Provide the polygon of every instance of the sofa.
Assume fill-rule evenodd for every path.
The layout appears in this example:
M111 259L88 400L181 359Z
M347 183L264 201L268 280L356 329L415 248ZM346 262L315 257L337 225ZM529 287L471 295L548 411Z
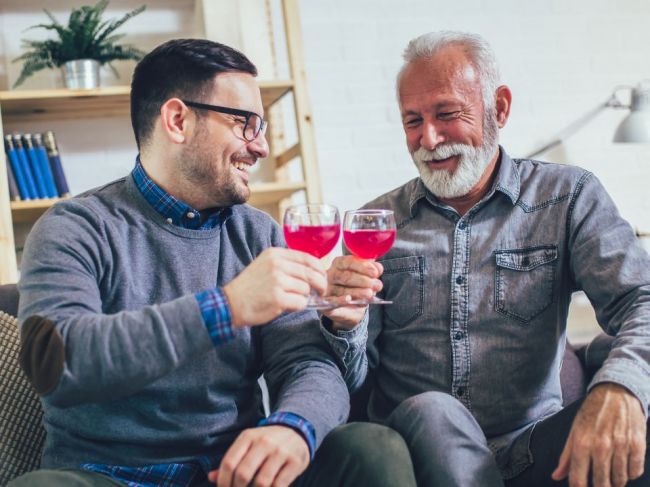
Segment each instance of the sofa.
M45 432L41 424L42 412L39 399L20 368L18 356L20 347L16 316L18 306L19 294L15 284L0 285L0 486L4 485L14 477L38 467L45 436ZM561 370L561 380L564 405L568 404L582 397L591 376L599 368L609 351L613 338L602 334L588 344L582 344L577 346L567 345ZM369 387L367 386L352 396L350 420L364 420Z

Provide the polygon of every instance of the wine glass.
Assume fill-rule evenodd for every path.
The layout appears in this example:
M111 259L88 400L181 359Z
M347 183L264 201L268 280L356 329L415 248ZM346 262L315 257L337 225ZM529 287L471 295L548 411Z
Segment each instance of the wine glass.
M392 246L396 237L396 226L393 211L384 209L371 209L367 210L354 210L345 212L343 227L343 239L348 250L358 258L373 260L384 255ZM370 300L360 299L349 301L349 304L392 304L392 301L387 301L374 296Z
M324 204L303 204L291 206L285 210L283 222L284 235L288 247L294 250L305 252L319 259L330 253L339 240L341 229L339 211L335 206ZM306 309L330 309L337 306L324 299L312 289Z

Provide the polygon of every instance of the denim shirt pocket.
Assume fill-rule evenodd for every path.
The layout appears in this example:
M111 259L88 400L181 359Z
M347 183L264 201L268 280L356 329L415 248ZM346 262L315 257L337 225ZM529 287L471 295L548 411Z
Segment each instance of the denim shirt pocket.
M386 259L381 261L385 271L382 276L383 288L381 293L385 299L392 300L392 304L384 305L384 313L386 317L393 325L404 326L411 322L423 313L424 295L424 266L425 258L421 256L409 256L403 257Z
M553 291L558 254L557 246L553 245L540 246L518 249L505 249L495 251L496 260L495 281L495 310L501 313L524 323L528 323L536 316L546 309L553 302Z

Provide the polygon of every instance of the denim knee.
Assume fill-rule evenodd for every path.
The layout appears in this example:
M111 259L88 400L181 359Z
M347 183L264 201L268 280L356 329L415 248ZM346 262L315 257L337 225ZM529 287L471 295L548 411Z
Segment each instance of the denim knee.
M436 416L440 414L445 415L449 415L456 411L464 412L467 411L466 407L454 397L447 393L436 391L428 391L408 398L400 403L393 413L412 415Z

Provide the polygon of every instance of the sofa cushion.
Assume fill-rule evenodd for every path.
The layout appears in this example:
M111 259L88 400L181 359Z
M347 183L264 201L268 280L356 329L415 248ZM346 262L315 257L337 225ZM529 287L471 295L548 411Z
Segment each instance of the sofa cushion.
M18 305L19 297L18 289L16 284L6 284L4 285L0 285L0 311L3 311L8 314L13 316L17 316Z
M42 409L37 395L19 365L19 336L17 320L12 316L0 311L0 485L4 485L10 480L39 466L41 453L45 437L45 432L42 425Z

